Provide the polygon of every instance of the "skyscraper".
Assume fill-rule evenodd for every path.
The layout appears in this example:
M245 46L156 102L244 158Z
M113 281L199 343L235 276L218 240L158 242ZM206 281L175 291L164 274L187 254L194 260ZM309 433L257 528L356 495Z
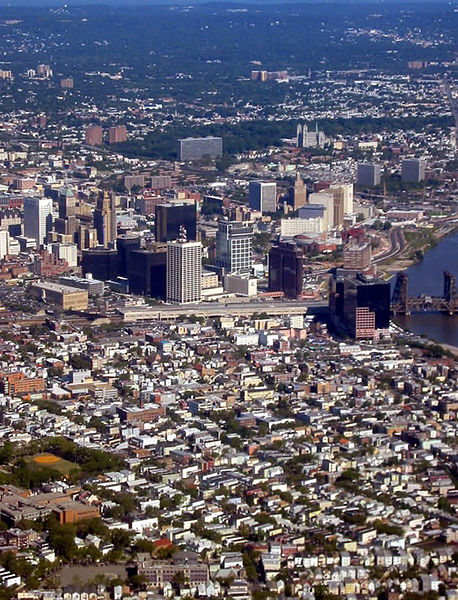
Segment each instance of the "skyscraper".
M261 211L262 213L271 212L276 212L277 206L276 197L277 193L276 184L275 182L267 182L253 181L249 183L249 205L251 209Z
M118 261L118 275L121 277L128 277L128 273L129 257L132 251L140 249L140 244L141 240L139 235L131 234L120 235L117 239Z
M45 243L47 235L51 230L53 221L52 207L52 199L48 198L24 197L24 236L35 239L38 247Z
M306 204L307 194L307 189L299 173L297 173L296 178L294 185L290 190L290 202L292 199L293 210L295 211L302 207Z
M216 262L217 266L222 267L228 272L237 273L247 273L251 270L252 254L252 247L253 231L251 227L245 226L238 222L228 222L220 221L216 235Z
M0 260L3 260L9 253L10 252L9 245L10 236L8 231L4 230L0 230Z
M282 242L272 247L269 253L269 291L282 291L286 297L295 298L302 296L303 282L303 251L294 244Z
M54 224L54 230L60 235L74 237L77 230L76 207L76 201L73 192L70 188L63 188L59 190L58 201L58 207L59 215ZM75 241L72 238L71 241Z
M325 231L329 230L335 226L334 210L335 204L334 198L334 194L327 189L317 193L311 193L308 198L308 203L311 205L316 205L325 207L324 218L324 225Z
M118 275L118 258L117 251L118 250L100 247L88 249L82 251L82 259L81 263L83 275L86 276L90 274L96 279L104 281L115 279Z
M155 206L155 237L157 242L166 242L178 239L181 227L185 228L188 240L195 240L197 235L197 224L196 205L192 202L179 202L181 203L159 204Z
M404 182L419 183L425 179L425 161L418 159L409 159L403 161L401 166L402 176L402 181Z
M94 213L94 226L97 231L98 244L106 248L113 247L116 245L117 230L116 225L116 211L115 196L111 195L105 190L100 190L98 196Z
M163 244L157 244L155 248L151 250L145 250L139 249L130 251L127 260L127 269L129 284L130 293L149 296L166 300L166 280L167 258L167 246Z
M333 193L335 198L337 196L342 197L343 205L343 211L344 215L353 213L353 199L354 195L353 184L343 183L336 183L329 186L328 191Z
M381 180L380 171L380 166L375 164L369 163L360 163L357 167L357 181L358 185L368 186L372 187L375 186L380 185Z
M201 301L202 269L202 243L193 241L187 241L183 227L179 240L167 242L167 263L166 286L166 296L167 302L178 304L196 303Z
M377 329L388 329L390 318L390 283L381 280L369 278L362 274L355 272L351 273L335 270L330 279L329 300L330 315L333 323L339 330L355 338L373 338Z

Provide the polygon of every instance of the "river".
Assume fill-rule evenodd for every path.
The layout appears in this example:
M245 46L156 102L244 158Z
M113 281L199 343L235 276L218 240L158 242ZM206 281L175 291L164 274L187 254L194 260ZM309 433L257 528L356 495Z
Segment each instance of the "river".
M422 261L410 267L406 271L409 277L408 284L409 296L417 296L421 294L436 296L443 296L443 270L452 272L458 284L458 232L451 236L442 240L434 247L426 253ZM395 322L401 327L441 343L448 344L458 347L458 315L452 316L441 313L415 313L410 316L397 316Z

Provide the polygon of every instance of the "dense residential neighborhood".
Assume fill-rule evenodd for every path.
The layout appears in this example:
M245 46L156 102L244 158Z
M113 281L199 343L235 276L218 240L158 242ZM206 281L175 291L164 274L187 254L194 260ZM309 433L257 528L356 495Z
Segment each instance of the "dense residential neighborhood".
M111 6L47 1L0 8L0 600L148 600L210 598L238 600L458 600L458 299L457 160L456 9L452 3L212 3Z

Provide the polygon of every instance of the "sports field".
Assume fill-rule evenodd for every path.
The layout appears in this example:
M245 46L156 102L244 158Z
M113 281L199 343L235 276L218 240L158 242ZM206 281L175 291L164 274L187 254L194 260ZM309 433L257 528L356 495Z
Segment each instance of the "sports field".
M71 470L79 468L77 464L63 459L53 454L49 453L44 453L29 457L28 462L30 466L35 465L39 467L47 467L59 472L60 474L68 476Z

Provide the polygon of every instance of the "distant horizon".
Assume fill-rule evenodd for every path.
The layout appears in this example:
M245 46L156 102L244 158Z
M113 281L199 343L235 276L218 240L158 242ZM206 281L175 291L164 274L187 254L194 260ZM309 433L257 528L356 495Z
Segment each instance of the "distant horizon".
M247 6L254 5L277 5L312 4L317 5L322 4L326 5L333 4L348 4L373 5L384 6L393 4L418 5L430 4L434 5L439 3L444 4L458 4L458 0L190 0L78 0L0 0L0 8L24 8L31 7L42 8L71 6L75 7L82 6L116 6L120 7L127 6L187 6L220 4L229 6L234 4Z

